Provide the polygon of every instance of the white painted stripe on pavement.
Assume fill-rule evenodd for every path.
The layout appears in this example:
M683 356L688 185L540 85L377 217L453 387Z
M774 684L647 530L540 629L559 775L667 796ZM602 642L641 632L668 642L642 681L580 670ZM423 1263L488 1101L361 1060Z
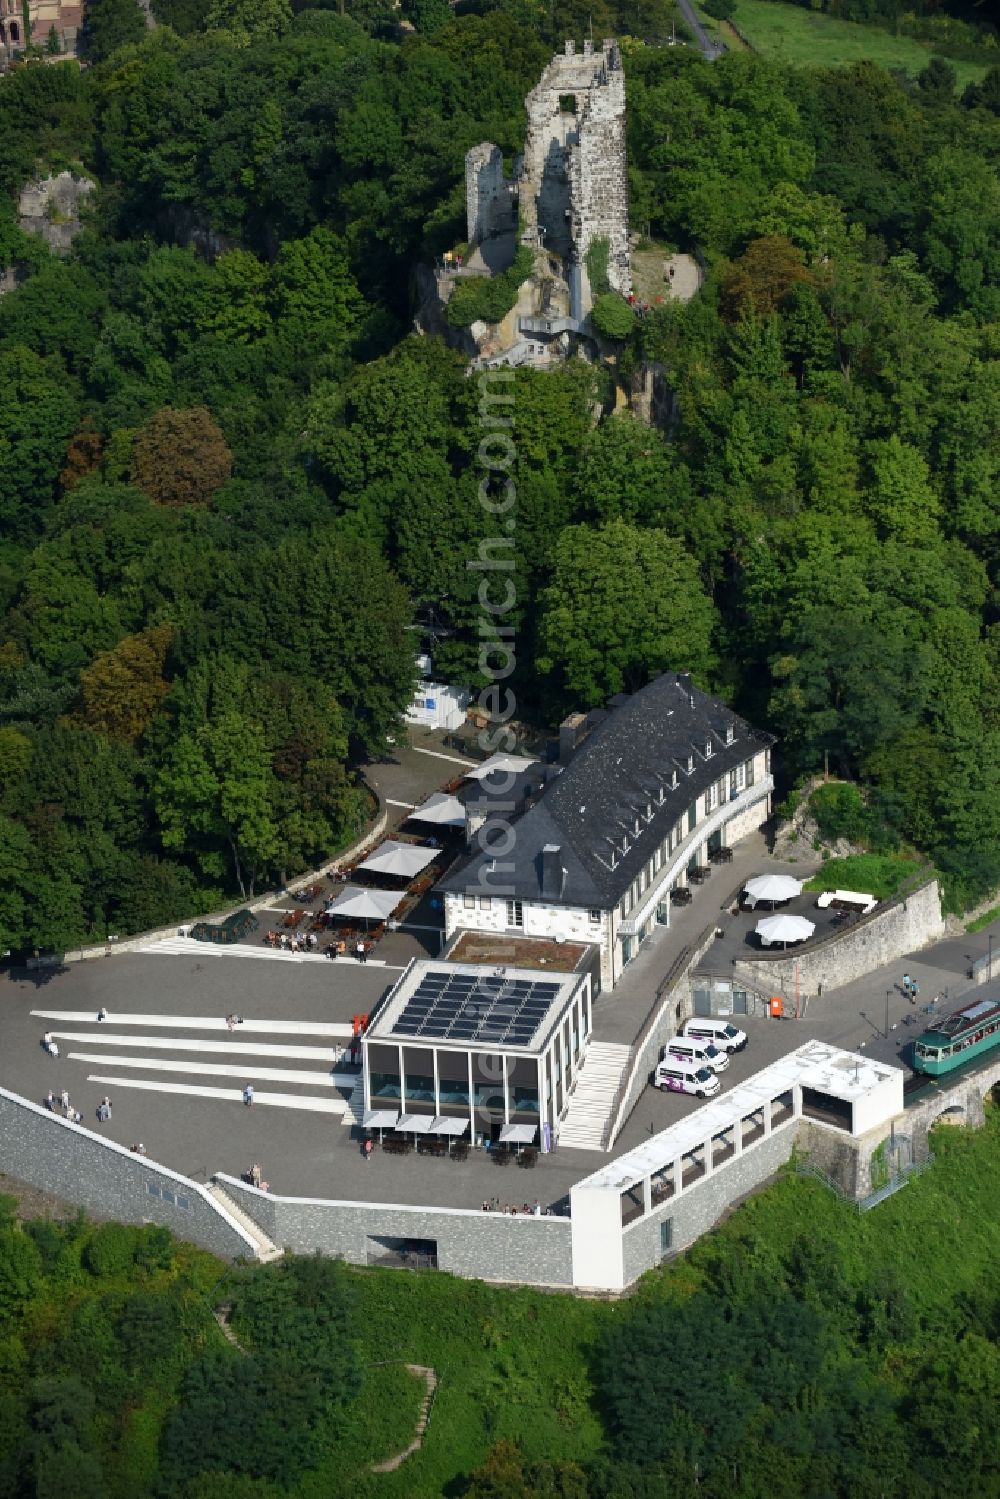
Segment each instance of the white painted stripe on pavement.
M320 1022L269 1020L244 1017L242 1023L237 1029L238 1033L257 1032L293 1035L314 1034L337 1038L353 1036L351 1024ZM112 1022L116 1025L140 1025L153 1028L183 1028L195 1030L227 1030L226 1019L219 1017L144 1014L127 1012L109 1012L107 1024ZM60 1021L95 1021L94 1011L41 1010L30 1011L33 1016Z
M168 1059L131 1056L107 1056L103 1054L68 1052L69 1059L80 1060L90 1064L120 1067L140 1067L155 1071L173 1072L223 1077L235 1077L254 1082L258 1079L326 1088L353 1088L357 1080L357 1074L338 1075L332 1072L264 1067L247 1063L243 1065L210 1063L199 1061L177 1061Z
M459 764L471 768L475 767L476 762L463 758L438 752L423 748L414 747L415 752L423 754L427 756Z
M273 1058L339 1062L345 1053L346 1047L332 1048L305 1046L286 1046L260 1043L181 1039L172 1037L137 1035L114 1035L102 1030L90 1032L65 1032L57 1030L52 1032L54 1038L69 1042L81 1042L110 1047L126 1046L175 1051L204 1052L219 1055L248 1055Z
M128 1088L177 1094L193 1097L218 1098L242 1103L242 1090L124 1078L120 1076L88 1075L88 1081L111 1084L119 1089ZM334 1099L267 1092L258 1092L255 1088L254 1103L268 1106L283 1107L341 1115L346 1112L347 1102L342 1099Z
M252 947L237 945L222 948L178 938L165 939L159 944L133 950L143 955L190 955L219 957L232 956L288 963L327 963L331 961L326 954L313 952L295 953L280 948ZM367 958L367 965L378 968L392 968L397 971L403 971L404 965L390 965L379 959ZM344 956L337 959L339 963L357 963L358 959Z
M436 926L407 922L400 922L399 929L403 930L433 932L443 935L444 931L444 926Z
M385 805L413 810L420 804L409 803L409 802L385 798Z

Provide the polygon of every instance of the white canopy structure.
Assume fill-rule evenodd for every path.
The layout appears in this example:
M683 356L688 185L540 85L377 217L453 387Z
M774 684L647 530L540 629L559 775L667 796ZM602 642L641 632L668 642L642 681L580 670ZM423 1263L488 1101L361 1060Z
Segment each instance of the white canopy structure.
M434 1121L432 1116L428 1115L403 1114L398 1119L398 1129L403 1132L410 1132L416 1134L430 1133Z
M744 893L754 905L762 901L772 903L787 901L799 895L802 889L802 882L789 876L772 874L755 877L746 883Z
M456 1136L463 1134L469 1126L469 1120L450 1116L436 1116L433 1120L431 1126L431 1133L439 1135Z
M468 771L467 779L481 780L494 773L502 772L514 775L521 774L537 762L529 757L505 754L495 754L475 768Z
M447 826L464 828L466 821L465 805L455 796L440 792L434 794L424 803L411 812L408 820L427 822L440 826Z
M374 873L412 878L427 866L435 858L435 850L390 839L383 842L378 849L361 863L357 868Z
M363 1126L367 1129L377 1129L381 1130L395 1128L399 1117L398 1111L371 1109L364 1111Z
M534 1142L537 1132L537 1126L523 1123L512 1123L503 1126L500 1133L500 1142L508 1144L522 1144L529 1145Z
M755 930L760 937L763 945L804 941L812 935L815 929L815 924L803 917L790 914L780 914L764 918L757 923Z
M401 900L400 892L365 888L360 886L347 885L326 909L326 914L343 918L354 918L374 920L386 920Z

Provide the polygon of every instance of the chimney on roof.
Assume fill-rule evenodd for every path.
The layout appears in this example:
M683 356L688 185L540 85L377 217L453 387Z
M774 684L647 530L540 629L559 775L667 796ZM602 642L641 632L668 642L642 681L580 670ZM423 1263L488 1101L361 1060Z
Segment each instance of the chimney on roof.
M679 683L681 690L687 692L690 708L694 709L694 696L691 681L691 677L689 672L679 673Z
M543 899L560 899L564 887L566 870L562 867L561 848L557 845L544 845L541 854L541 894Z
M561 765L569 764L583 735L586 719L586 715L580 712L575 712L568 715L559 726L559 748L558 757Z

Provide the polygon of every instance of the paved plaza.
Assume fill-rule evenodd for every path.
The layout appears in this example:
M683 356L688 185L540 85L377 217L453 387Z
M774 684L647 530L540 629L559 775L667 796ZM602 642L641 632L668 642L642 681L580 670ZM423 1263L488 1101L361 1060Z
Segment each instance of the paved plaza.
M364 1155L349 1103L359 1074L347 1056L354 1016L369 1014L413 957L437 956L441 945L441 910L427 891L401 931L386 934L367 963L271 950L258 942L219 948L178 937L54 970L0 974L0 1084L37 1102L66 1088L85 1125L127 1146L142 1141L150 1157L200 1182L220 1171L240 1177L257 1161L275 1194L326 1199L477 1208L485 1200L563 1208L571 1185L610 1159L598 1152L560 1147L528 1169L496 1165L485 1152L471 1151L466 1161L419 1156ZM938 995L944 1007L972 993L969 965L988 951L990 929L950 939L813 1001L801 1020L740 1019L751 1040L722 1077L727 1089L813 1037L905 1066L913 1038L926 1019L920 1008ZM807 877L809 866L774 863L758 834L737 846L731 863L720 866L643 946L616 989L594 1005L595 1039L630 1045L647 1017L658 987L681 951L714 925L722 932L704 960L712 968L747 950L747 934L761 913L733 915L729 909L746 879L765 870ZM423 735L372 772L397 827L417 801L461 773L464 762L441 747L440 736ZM696 1098L660 1093L647 1086L615 1147L617 1155L700 1107ZM900 985L907 970L920 984L920 1006L911 1006ZM275 899L274 923L295 903L295 887ZM105 1094L112 1099L112 1120L100 1125L95 1113ZM40 1043L50 1031L61 1055L51 1058ZM253 1108L242 1103L247 1082L256 1090ZM243 1017L230 1029L226 1016ZM1000 921L991 936L1000 945Z

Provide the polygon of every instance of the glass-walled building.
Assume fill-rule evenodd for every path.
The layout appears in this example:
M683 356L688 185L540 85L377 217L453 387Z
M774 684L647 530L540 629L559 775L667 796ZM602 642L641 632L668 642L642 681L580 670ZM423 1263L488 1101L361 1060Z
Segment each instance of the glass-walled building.
M422 961L412 963L374 1016L363 1039L364 1101L366 1110L393 1110L403 1114L468 1118L473 1139L497 1139L506 1124L535 1125L544 1149L565 1110L592 1025L590 973L546 973L534 970Z

